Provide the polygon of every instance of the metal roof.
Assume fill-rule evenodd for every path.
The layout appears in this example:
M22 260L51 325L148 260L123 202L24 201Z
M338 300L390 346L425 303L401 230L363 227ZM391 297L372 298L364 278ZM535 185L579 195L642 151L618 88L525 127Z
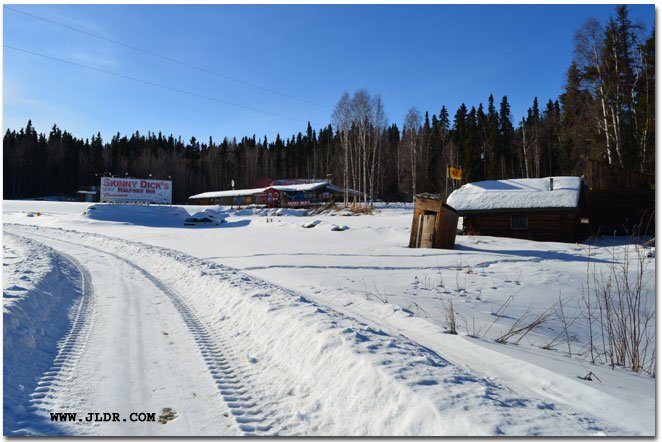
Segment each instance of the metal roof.
M317 183L312 183L285 185L275 185L262 188L230 190L207 192L191 196L187 199L198 199L215 198L232 197L253 195L265 192L268 189L273 189L284 192L301 192L317 190L322 188L326 188L330 191L340 193L344 192L344 188L336 186L327 182L315 182ZM348 189L349 194L361 194L357 190Z

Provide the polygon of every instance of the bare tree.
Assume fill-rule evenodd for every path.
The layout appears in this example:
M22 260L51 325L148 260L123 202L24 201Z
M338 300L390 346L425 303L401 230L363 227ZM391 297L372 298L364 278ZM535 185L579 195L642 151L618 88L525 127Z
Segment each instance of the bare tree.
M367 204L367 194L366 190L368 161L368 146L371 133L371 122L373 117L372 100L367 90L361 89L355 93L352 99L353 135L350 151L351 158L353 158L353 185L359 188L362 194L364 204Z
M345 208L349 200L348 191L351 179L351 187L360 191L363 206L373 205L376 177L379 172L379 161L382 136L386 123L384 108L380 95L372 96L364 88L355 93L351 98L347 92L343 95L333 111L332 119L337 131L343 151L343 162L345 194ZM353 204L357 204L357 196L353 193Z
M405 117L403 129L403 142L407 147L410 159L410 167L412 187L412 200L415 200L416 190L416 186L417 176L416 172L418 163L419 151L419 135L421 124L421 114L415 107L411 107Z
M526 122L524 118L522 118L521 126L522 128L522 160L524 167L524 177L529 178L528 156L528 152L530 143L529 139L527 138L528 132L528 128Z
M373 99L373 113L372 132L371 147L370 166L368 178L370 205L372 206L374 199L375 183L376 179L375 175L379 174L380 164L379 162L381 157L380 153L382 140L382 134L387 124L387 122L381 97L378 93Z
M349 183L349 167L350 133L352 116L350 98L348 92L344 92L333 111L332 116L332 120L338 134L343 152L343 176L344 198L344 207L348 207L349 193L348 195Z
M609 120L609 114L605 86L605 75L603 71L601 56L604 44L604 31L599 22L595 18L590 18L575 35L575 61L580 68L584 71L587 84L597 98L600 104L600 115L598 119L598 127L605 137L605 145L607 157L609 164L614 164L614 157L612 149ZM619 164L622 164L620 153L617 149L617 159Z

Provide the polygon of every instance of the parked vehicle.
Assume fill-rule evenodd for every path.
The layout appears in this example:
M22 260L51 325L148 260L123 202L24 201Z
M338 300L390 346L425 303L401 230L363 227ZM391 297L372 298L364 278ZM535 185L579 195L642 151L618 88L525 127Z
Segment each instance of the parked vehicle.
M184 224L186 226L205 226L220 225L224 223L227 215L216 210L210 209L206 209L196 213L185 219Z

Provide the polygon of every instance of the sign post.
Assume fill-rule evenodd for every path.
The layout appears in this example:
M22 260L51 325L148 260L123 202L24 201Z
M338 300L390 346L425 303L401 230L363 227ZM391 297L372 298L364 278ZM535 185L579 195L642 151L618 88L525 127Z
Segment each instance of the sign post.
M462 179L462 168L450 167L450 178L453 180L458 180L458 181Z
M453 167L449 165L451 164L447 164L446 175L446 189L445 196L447 200L448 194L448 179L454 180L461 181L462 177L462 169L459 167Z
M447 200L448 196L448 183L450 164L447 164L446 173L446 179L445 183L446 185L444 197L444 201Z

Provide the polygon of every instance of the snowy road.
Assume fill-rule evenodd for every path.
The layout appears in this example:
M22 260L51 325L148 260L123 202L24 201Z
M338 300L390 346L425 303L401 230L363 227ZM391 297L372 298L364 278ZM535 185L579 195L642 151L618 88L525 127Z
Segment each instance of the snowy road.
M567 406L528 396L450 363L440 355L399 334L318 305L300 295L220 265L166 249L118 239L60 229L5 225L5 232L46 245L79 268L81 301L76 304L71 330L60 343L60 350L51 367L42 374L23 419L13 434L174 435L300 434L307 435L458 435L591 435L623 431ZM176 411L176 418L165 423L102 422L46 423L35 418L52 412L119 413L122 420L134 412L155 412L158 417L165 407Z
M39 381L31 401L38 415L49 416L51 412L76 412L82 422L51 424L51 432L58 434L151 435L242 434L242 430L232 416L227 400L237 402L232 387L225 388L223 396L217 393L224 376L232 376L231 370L219 352L209 345L202 347L201 341L204 330L174 302L173 295L156 278L128 261L101 250L33 234L32 238L75 260L82 276L82 299L73 318L72 327L51 367ZM178 416L167 424L138 422L131 422L131 413L155 413L158 418L164 408L172 408ZM119 413L121 422L85 422L86 416L90 413ZM27 428L18 433L28 433L31 429ZM195 326L197 335L190 333Z

